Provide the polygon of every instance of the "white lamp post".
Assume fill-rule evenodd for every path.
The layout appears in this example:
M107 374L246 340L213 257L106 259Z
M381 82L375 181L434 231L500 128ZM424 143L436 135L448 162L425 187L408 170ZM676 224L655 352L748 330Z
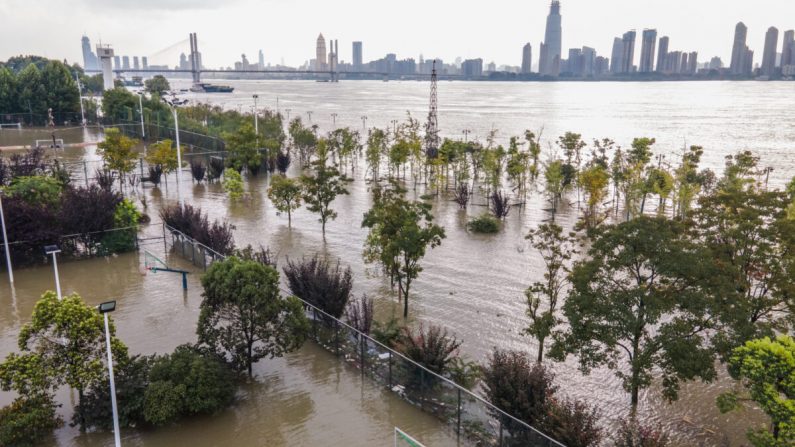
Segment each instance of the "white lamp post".
M110 390L112 407L115 445L117 447L121 447L117 405L113 365L109 327L108 314L109 313L115 310L116 304L114 300L100 304L97 308L100 313L103 314L104 320L107 355L110 384Z
M61 251L57 245L49 245L44 247L45 254L52 255L54 272L55 278L57 295L59 302L62 298L62 296L59 278L59 272L57 262L57 254L61 252Z
M254 103L254 116L255 132L258 136L258 114L257 103L258 95L254 93L253 97Z
M2 191L0 191L0 222L2 229L2 233L4 241L4 248L7 267L10 283L14 283L14 279L9 248L9 243L5 224L4 213L2 205Z
M144 121L144 117L142 105L142 98L144 93L142 92L138 92L139 109L140 115L140 123L141 127L142 139L146 138L145 134Z

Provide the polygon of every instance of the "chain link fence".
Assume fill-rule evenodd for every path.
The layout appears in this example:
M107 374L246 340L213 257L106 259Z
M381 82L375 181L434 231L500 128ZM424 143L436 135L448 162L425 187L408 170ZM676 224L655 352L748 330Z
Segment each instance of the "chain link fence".
M370 378L408 402L439 419L455 434L460 444L482 446L519 447L564 447L561 443L550 438L526 423L504 412L476 394L448 379L433 372L302 299L311 327L310 338L349 366L358 369L363 377ZM178 254L195 265L205 270L214 262L221 260L225 257L181 232L163 224L165 250Z

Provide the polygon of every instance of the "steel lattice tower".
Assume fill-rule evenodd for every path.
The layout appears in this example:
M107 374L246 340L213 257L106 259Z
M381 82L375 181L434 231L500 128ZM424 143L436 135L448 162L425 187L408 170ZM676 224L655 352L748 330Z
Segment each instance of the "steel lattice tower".
M428 118L426 125L426 134L425 138L426 148L426 155L430 158L434 158L438 155L439 141L439 135L437 109L437 74L435 66L436 61L434 59L431 77L431 81L430 102Z

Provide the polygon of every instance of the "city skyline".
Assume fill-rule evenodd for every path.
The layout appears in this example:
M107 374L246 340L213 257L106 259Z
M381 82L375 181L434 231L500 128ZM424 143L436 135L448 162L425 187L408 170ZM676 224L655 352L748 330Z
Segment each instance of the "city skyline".
M264 26L252 45L239 26L222 38L218 37L217 14L221 11L232 14L242 6L257 7L244 0L235 1L221 9L201 9L210 2L198 2L198 7L187 8L182 1L165 0L151 5L150 9L167 8L169 13L190 16L212 15L217 21L210 28L201 28L202 19L196 19L206 66L231 66L241 53L255 55L264 48L267 63L300 66L316 56L307 50L306 41L313 42L319 30L331 38L344 41L339 61L352 62L352 41L363 41L369 59L374 60L388 53L396 53L401 58L417 58L421 53L427 58L439 58L446 60L478 58L501 65L521 66L522 46L528 42L538 50L545 37L547 16L551 2L547 0L512 5L511 9L529 16L522 29L492 33L490 39L482 39L479 33L464 33L462 39L429 39L413 44L419 36L432 35L434 30L415 29L398 39L389 34L391 20L383 27L373 27L372 23L362 21L354 27L341 27L345 22L339 12L332 12L334 20L325 20L312 30L314 18L301 19L301 27L290 27L289 38L269 38ZM766 30L772 26L784 31L795 27L795 23L781 23L780 17L795 16L795 5L775 4L780 2L757 2L754 7L721 4L721 13L699 18L699 24L695 29L688 11L696 14L703 4L677 9L678 0L668 2L669 14L654 14L656 5L640 8L630 3L613 0L604 1L594 16L594 6L580 0L562 1L563 31L560 56L565 57L569 48L588 46L596 49L597 54L610 55L610 43L613 37L629 29L655 28L660 36L669 36L681 47L697 51L704 62L717 55L728 66L731 59L733 26L741 19L748 27L748 46L757 53L757 63L761 62ZM183 40L192 29L171 26L158 28L157 39L146 33L119 33L119 27L112 27L113 36L108 37L108 23L133 20L120 3L108 2L106 13L89 12L107 19L94 22L88 31L78 25L68 27L67 35L77 30L76 41L85 33L96 43L111 43L120 53L146 55L152 65L174 64L172 56L162 61L162 48ZM21 18L13 23L10 29L28 36L10 42L4 38L0 43L0 60L19 54L36 54L83 63L80 49L73 44L61 49L64 39L40 41L36 26L21 31L19 24L30 20L31 7L17 0L0 5L0 13L17 4L14 15ZM450 11L451 21L458 17L479 23L487 21L492 12L468 6L461 11ZM73 10L76 15L84 14L87 7L97 7L95 0L81 0ZM457 37L461 27L454 23L446 34ZM621 5L621 17L609 17L616 5ZM601 26L590 25L585 33L581 25L584 19ZM295 6L278 4L275 8L290 12ZM637 43L633 60L639 61L641 46ZM147 18L145 27L160 20ZM363 14L370 8L365 5L360 5ZM728 9L744 14L730 15ZM540 51L536 51L535 71ZM304 0L297 3L309 4L315 2ZM487 30L488 24L478 26ZM317 4L321 11L326 6ZM486 15L478 18L476 12ZM511 20L508 15L501 20Z

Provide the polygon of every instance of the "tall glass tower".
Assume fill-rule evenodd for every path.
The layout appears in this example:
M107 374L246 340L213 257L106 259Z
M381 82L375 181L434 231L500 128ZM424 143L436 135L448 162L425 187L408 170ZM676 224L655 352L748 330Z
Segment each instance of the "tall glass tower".
M542 75L553 76L558 76L560 72L560 65L562 49L562 33L560 9L560 0L552 0L550 7L550 12L547 18L544 45L540 58L540 65L539 70Z

